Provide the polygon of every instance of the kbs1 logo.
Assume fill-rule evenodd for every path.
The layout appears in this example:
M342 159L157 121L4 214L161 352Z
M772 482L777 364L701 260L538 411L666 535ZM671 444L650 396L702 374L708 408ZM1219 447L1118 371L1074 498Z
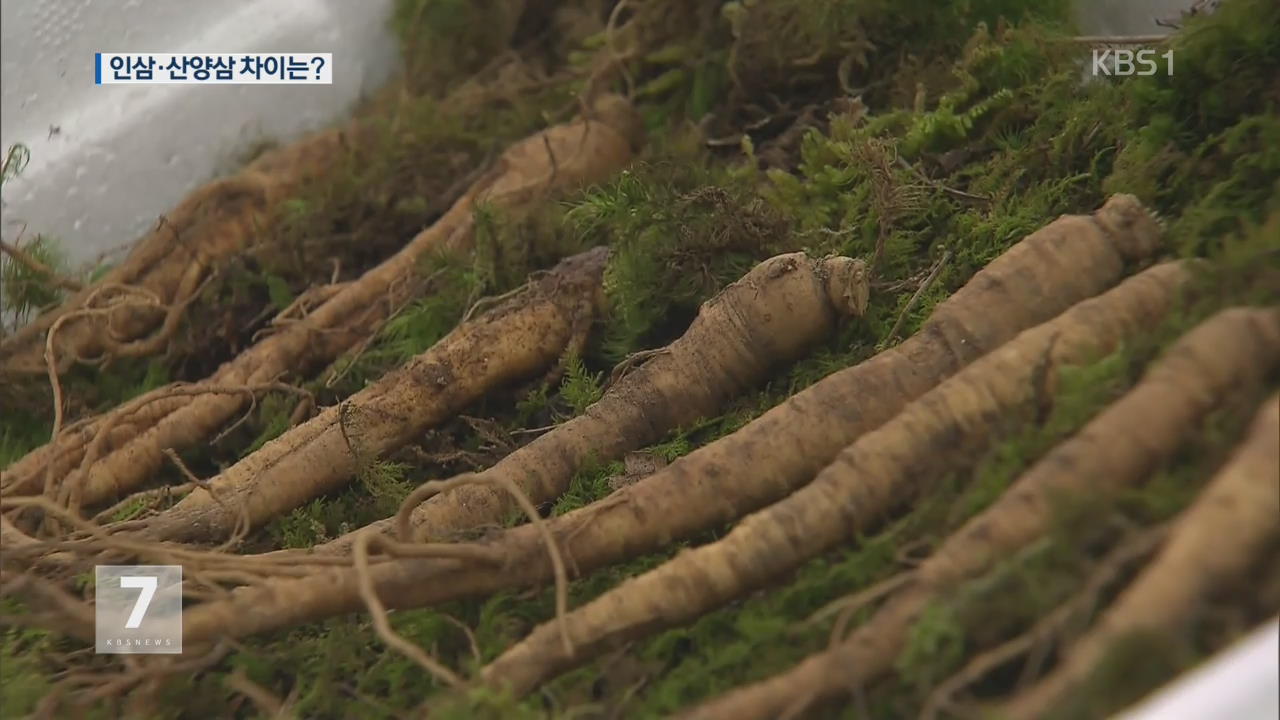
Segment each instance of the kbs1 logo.
M1092 52L1092 75L1097 76L1154 76L1163 70L1164 74L1171 76L1174 71L1173 51L1169 50L1161 54L1150 48L1137 50L1106 48L1094 48Z

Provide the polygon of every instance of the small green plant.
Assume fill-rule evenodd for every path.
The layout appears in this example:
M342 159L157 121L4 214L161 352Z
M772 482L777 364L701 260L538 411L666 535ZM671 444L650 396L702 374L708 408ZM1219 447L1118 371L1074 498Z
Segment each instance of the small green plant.
M64 294L50 276L28 263L20 262L6 253L0 256L0 321L24 323L33 312L59 301ZM64 270L65 258L61 250L52 239L44 235L36 235L33 240L16 250L24 254L34 263L60 275ZM6 183L22 174L30 162L30 150L25 144L16 143L9 146L0 167L0 192ZM4 201L0 195L0 205Z
M531 390L523 397L517 401L515 409L514 426L518 428L530 427L535 418L543 416L550 407L550 388L545 384L541 384Z
M373 501L376 507L388 515L392 514L398 509L401 502L413 488L408 478L410 468L408 464L378 460L362 469L358 477L361 484Z
M24 143L15 143L7 149L4 159L0 165L0 190L5 183L21 174L29 164L30 158L30 150Z
M41 309L56 303L64 297L64 291L53 282L49 275L28 264L14 260L6 255L0 268L0 285L4 286L0 296L6 310L12 313L19 323L24 322ZM36 235L32 240L19 248L26 256L40 265L60 275L65 273L66 260L64 254L55 241L44 235Z
M566 371L559 393L560 397L569 407L573 415L579 415L589 406L599 400L603 393L602 384L603 373L590 373L586 368L581 358L575 355L565 359Z
M282 548L307 548L330 539L327 528L319 518L325 507L325 499L317 498L306 505L296 508L287 515L272 522L270 530Z
M619 461L602 464L590 463L576 474L565 493L554 503L552 515L561 515L584 506L608 495L611 490L608 480L623 472L623 464Z

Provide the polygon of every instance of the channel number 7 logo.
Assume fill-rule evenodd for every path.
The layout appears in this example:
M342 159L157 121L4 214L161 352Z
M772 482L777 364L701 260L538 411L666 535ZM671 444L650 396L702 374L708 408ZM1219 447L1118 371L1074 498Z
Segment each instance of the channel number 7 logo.
M156 576L121 576L120 581L121 588L139 588L141 592L124 626L129 629L139 628L147 610L155 594L158 583Z
M181 566L134 565L130 566L95 566L95 650L100 653L131 654L169 654L182 653L182 623Z

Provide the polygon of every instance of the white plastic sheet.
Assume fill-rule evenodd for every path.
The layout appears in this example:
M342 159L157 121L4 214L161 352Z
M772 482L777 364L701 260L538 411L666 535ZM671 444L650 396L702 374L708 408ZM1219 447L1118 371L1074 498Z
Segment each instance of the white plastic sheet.
M396 44L388 26L392 0L5 0L1 5L0 150L20 141L31 149L31 161L22 177L5 184L2 235L11 240L25 223L28 233L44 232L58 238L73 265L91 262L103 253L125 249L193 187L235 167L248 148L263 140L285 141L346 116L354 102L386 80L396 60ZM94 85L94 52L333 52L333 84L326 86Z
M1280 624L1274 619L1217 656L1114 719L1119 720L1274 720L1280 716Z

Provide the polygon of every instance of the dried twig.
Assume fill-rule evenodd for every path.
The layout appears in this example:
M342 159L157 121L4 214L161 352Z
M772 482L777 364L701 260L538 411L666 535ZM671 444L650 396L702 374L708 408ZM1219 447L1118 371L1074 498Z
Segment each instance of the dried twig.
M390 625L386 609L379 597L369 571L369 546L378 536L368 533L357 536L353 550L354 564L360 593L370 613L375 630L385 643L416 662L436 678L445 684L456 689L464 687L466 683L464 679L427 654L423 649L396 633Z
M928 276L912 296L896 320L883 342L887 343L892 342L902 327L907 316L916 306L923 295L938 277L942 269L952 256L951 250L947 250L935 265Z
M565 617L568 612L568 577L562 554L555 539L535 506L524 491L506 476L497 476L497 483L513 496L543 539L552 564L556 587L556 613L564 646L568 654L573 655L573 647ZM427 482L415 489L403 502L393 521L396 534L405 546L412 537L411 514L416 507L434 495L468 484L493 482L474 473L466 473L448 480ZM361 537L380 534L366 531Z
M804 622L806 626L820 623L833 615L837 615L837 620L831 632L831 642L833 646L843 640L848 622L852 615L860 609L865 607L892 593L912 579L915 575L911 571L899 573L862 590L829 603L815 612Z
M989 203L993 200L990 196L974 194L951 187L929 177L921 170L916 166L905 159L899 156L897 160L900 166L910 171L927 184L954 196L962 199L979 201Z

